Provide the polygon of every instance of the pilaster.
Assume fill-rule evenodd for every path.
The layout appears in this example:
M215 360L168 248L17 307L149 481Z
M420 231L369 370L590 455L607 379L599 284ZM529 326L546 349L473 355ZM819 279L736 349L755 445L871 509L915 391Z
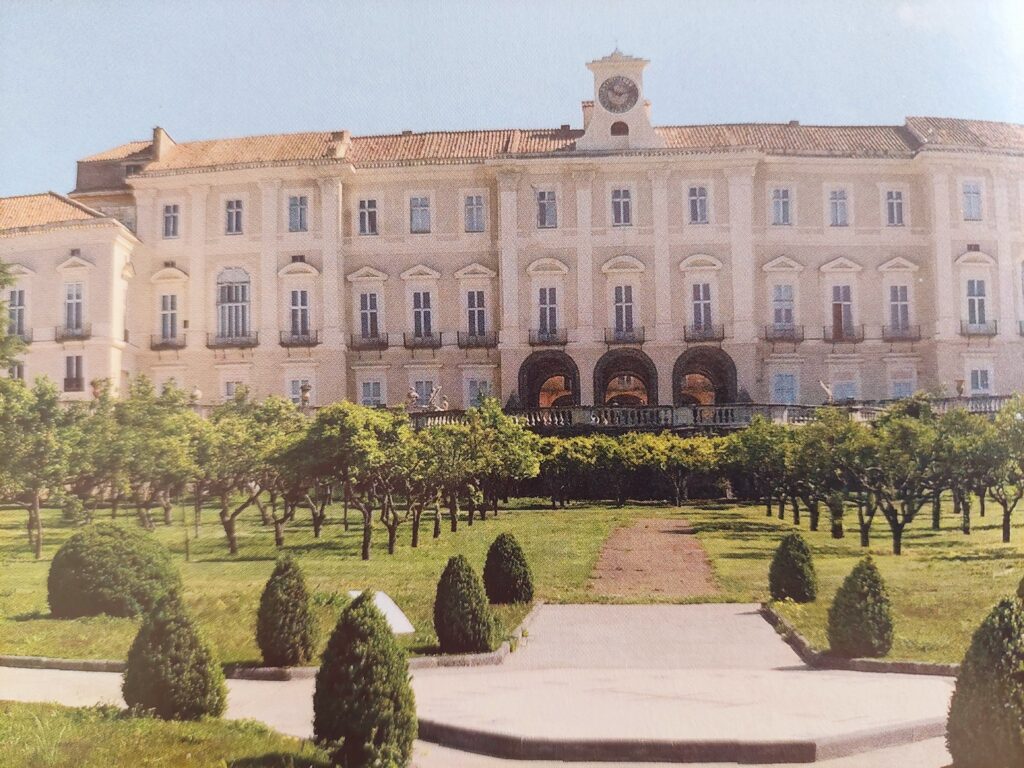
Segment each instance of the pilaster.
M501 310L502 321L500 336L501 344L516 344L520 343L519 314L520 299L519 301L518 236L518 196L519 174L512 171L503 171L498 174L499 209L498 213Z
M1014 268L1011 252L1012 248L1008 180L1005 175L997 173L994 178L994 192L997 245L997 258L999 302L998 336L1004 340L1011 340L1018 335L1015 306L1015 291Z
M932 173L932 225L934 256L933 264L934 290L935 339L949 341L957 334L957 304L954 293L954 288L950 223L950 191L948 171L936 169Z
M213 300L207 288L206 273L206 212L209 188L205 186L189 188L190 204L190 220L187 234L188 244L189 303L187 344L193 348L200 348L205 344L207 329L207 302Z
M321 196L323 209L323 229L322 233L323 251L322 284L323 306L323 343L326 348L339 349L343 347L344 331L341 320L344 315L341 277L343 260L342 247L342 219L343 183L337 178L320 179Z
M655 283L653 315L655 322L655 340L661 343L672 342L675 332L672 321L670 252L668 229L668 180L670 172L666 169L656 169L648 174L652 187L652 204L654 251L654 277Z
M754 321L754 277L755 269L753 248L752 209L754 165L729 170L727 174L728 184L732 289L733 297L733 326L731 335L737 339L757 339L757 330Z
M281 181L276 179L260 181L262 207L262 231L260 261L260 275L259 330L261 344L266 345L276 344L278 329L277 253L279 224L281 217L279 209L280 199Z
M574 172L574 176L577 210L576 245L576 265L577 319L576 337L579 342L590 342L594 340L593 287L592 201L593 171L588 169Z

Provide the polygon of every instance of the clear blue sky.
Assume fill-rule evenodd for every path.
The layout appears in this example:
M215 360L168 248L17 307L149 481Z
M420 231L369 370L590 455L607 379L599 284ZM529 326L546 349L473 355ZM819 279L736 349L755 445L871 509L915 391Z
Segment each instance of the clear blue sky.
M0 195L72 189L76 159L132 139L145 138L158 123L179 141L266 133L349 128L355 133L495 127L541 127L580 123L579 101L592 95L591 77L583 63L619 48L651 60L644 82L656 124L800 120L806 123L900 123L908 113L1024 122L1024 0L755 1L751 0L538 2L429 1L175 0L0 0Z

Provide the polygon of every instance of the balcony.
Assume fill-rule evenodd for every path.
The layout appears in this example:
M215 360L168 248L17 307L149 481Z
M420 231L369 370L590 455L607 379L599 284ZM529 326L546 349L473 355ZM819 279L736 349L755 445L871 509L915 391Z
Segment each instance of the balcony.
M536 330L529 330L529 346L565 346L568 341L567 329Z
M720 341L724 340L724 325L706 324L700 325L687 325L684 329L684 340L688 342L697 342Z
M862 325L849 327L843 326L831 325L823 327L823 338L826 343L838 344L839 343L861 343L864 339L864 329Z
M389 345L388 334L373 333L364 335L360 334L352 334L350 338L350 349L357 351L382 351L388 349Z
M645 340L645 331L644 327L634 327L629 329L610 328L606 328L604 332L604 339L606 344L613 345L643 344Z
M441 333L434 334L433 332L424 334L403 333L405 348L412 350L421 349L437 349L441 347L442 342Z
M258 332L253 334L243 335L224 336L217 334L207 334L207 340L206 347L212 349L246 349L258 346Z
M65 378L64 381L63 392L84 392L84 378Z
M993 320L988 322L974 323L966 321L961 321L960 328L960 335L967 337L994 337L997 333L997 322Z
M802 325L781 324L765 325L764 337L766 341L777 342L798 343L804 341L804 329Z
M154 351L179 350L185 348L186 344L186 340L184 336L165 337L162 335L151 335L150 349Z
M70 341L85 340L91 338L91 324L84 324L76 327L60 326L55 327L55 341L61 342Z
M480 348L493 348L497 347L497 334L493 332L473 333L458 331L457 338L458 347L463 349Z
M33 339L33 334L31 329L22 329L20 332L15 330L9 331L8 335L20 339L22 343L27 345L32 343Z
M317 330L308 330L304 332L280 331L280 346L288 348L314 347L320 344L319 333Z
M919 325L908 325L890 326L883 326L882 333L883 341L895 343L898 342L916 342L921 340L921 330Z

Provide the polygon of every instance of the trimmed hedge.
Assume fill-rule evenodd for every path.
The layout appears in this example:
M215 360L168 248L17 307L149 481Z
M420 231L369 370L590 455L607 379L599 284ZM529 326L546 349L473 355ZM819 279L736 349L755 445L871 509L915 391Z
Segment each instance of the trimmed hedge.
M858 563L844 581L837 592L828 613L827 636L833 653L850 658L875 658L887 655L893 644L893 622L889 597L883 580L872 558L868 555Z
M288 555L279 559L262 593L257 616L256 639L265 664L269 666L292 666L304 664L314 656L314 620L310 608L310 600L303 575L297 563Z
M501 533L489 548L483 572L483 580L487 596L491 604L528 603L532 601L534 592L531 572L523 550L514 536L510 533Z
M366 590L344 609L325 650L316 679L314 695L314 732L317 742L332 750L332 764L348 768L367 768L371 766L408 766L418 729L414 695L411 687L405 651L396 642L383 614L374 605L372 592Z
M88 527L70 537L60 548L51 562L48 579L48 599L52 615L57 618L73 618L104 614L121 617L131 617L150 611L162 598L181 588L181 580L166 549L146 534L132 528L102 524Z
M811 552L806 542L800 534L791 532L782 539L771 561L769 572L769 589L771 597L776 600L790 599L798 603L812 602L816 599L817 583Z
M493 651L497 645L499 630L498 622L490 608L480 580L465 557L458 555L450 558L438 583L434 606L434 626L443 653L468 653Z
M223 672L193 621L187 614L177 595L172 594L161 601L143 623L130 649L123 678L122 693L129 707L147 712L168 720L197 720L207 716L219 717L225 710L227 694Z
M962 663L951 702L947 724L947 746L957 768L1020 768L1024 763L1024 606L1017 600L1005 599L994 608L976 631Z

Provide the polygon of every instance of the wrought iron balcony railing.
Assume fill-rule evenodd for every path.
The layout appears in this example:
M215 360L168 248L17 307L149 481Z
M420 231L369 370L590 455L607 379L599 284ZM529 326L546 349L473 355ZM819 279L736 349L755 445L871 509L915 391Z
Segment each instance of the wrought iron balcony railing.
M804 327L801 325L785 324L773 324L765 326L764 337L766 341L796 343L804 340Z
M64 392L80 392L84 391L84 378L78 377L80 378L64 378Z
M916 342L921 340L921 332L920 325L885 325L882 330L882 335L883 341L890 342Z
M434 333L424 334L404 333L404 346L408 349L414 350L419 349L437 349L441 347L442 343L441 333Z
M314 347L320 344L319 335L318 330L308 330L304 332L280 331L280 346L285 347Z
M77 340L85 340L91 338L91 324L83 324L78 326L57 326L55 329L55 340L59 342Z
M823 328L823 338L825 342L834 344L839 343L861 343L864 339L864 329L862 325L850 326L844 326L830 325Z
M968 337L991 337L997 335L997 321L993 320L988 322L974 323L967 321L961 321L960 328L961 335Z
M350 349L357 351L379 351L388 349L389 345L388 335L385 333L377 333L373 334L352 334L350 338Z
M605 344L642 344L645 340L645 328L641 326L635 326L629 329L621 328L606 328L604 334Z
M207 347L213 349L223 349L234 348L241 349L252 348L258 346L258 332L246 335L242 335L224 336L216 334L207 334Z
M497 334L493 332L473 333L459 331L457 334L457 342L459 347L464 349L475 348L493 348L497 347Z
M704 324L700 325L687 325L684 329L684 340L688 342L711 341L722 341L724 338L724 326L713 324Z
M563 346L567 344L568 338L567 330L563 328L558 329L538 330L529 330L529 344L532 346Z
M177 350L185 348L186 344L186 340L184 336L178 336L166 337L162 335L151 335L150 349L154 351Z

